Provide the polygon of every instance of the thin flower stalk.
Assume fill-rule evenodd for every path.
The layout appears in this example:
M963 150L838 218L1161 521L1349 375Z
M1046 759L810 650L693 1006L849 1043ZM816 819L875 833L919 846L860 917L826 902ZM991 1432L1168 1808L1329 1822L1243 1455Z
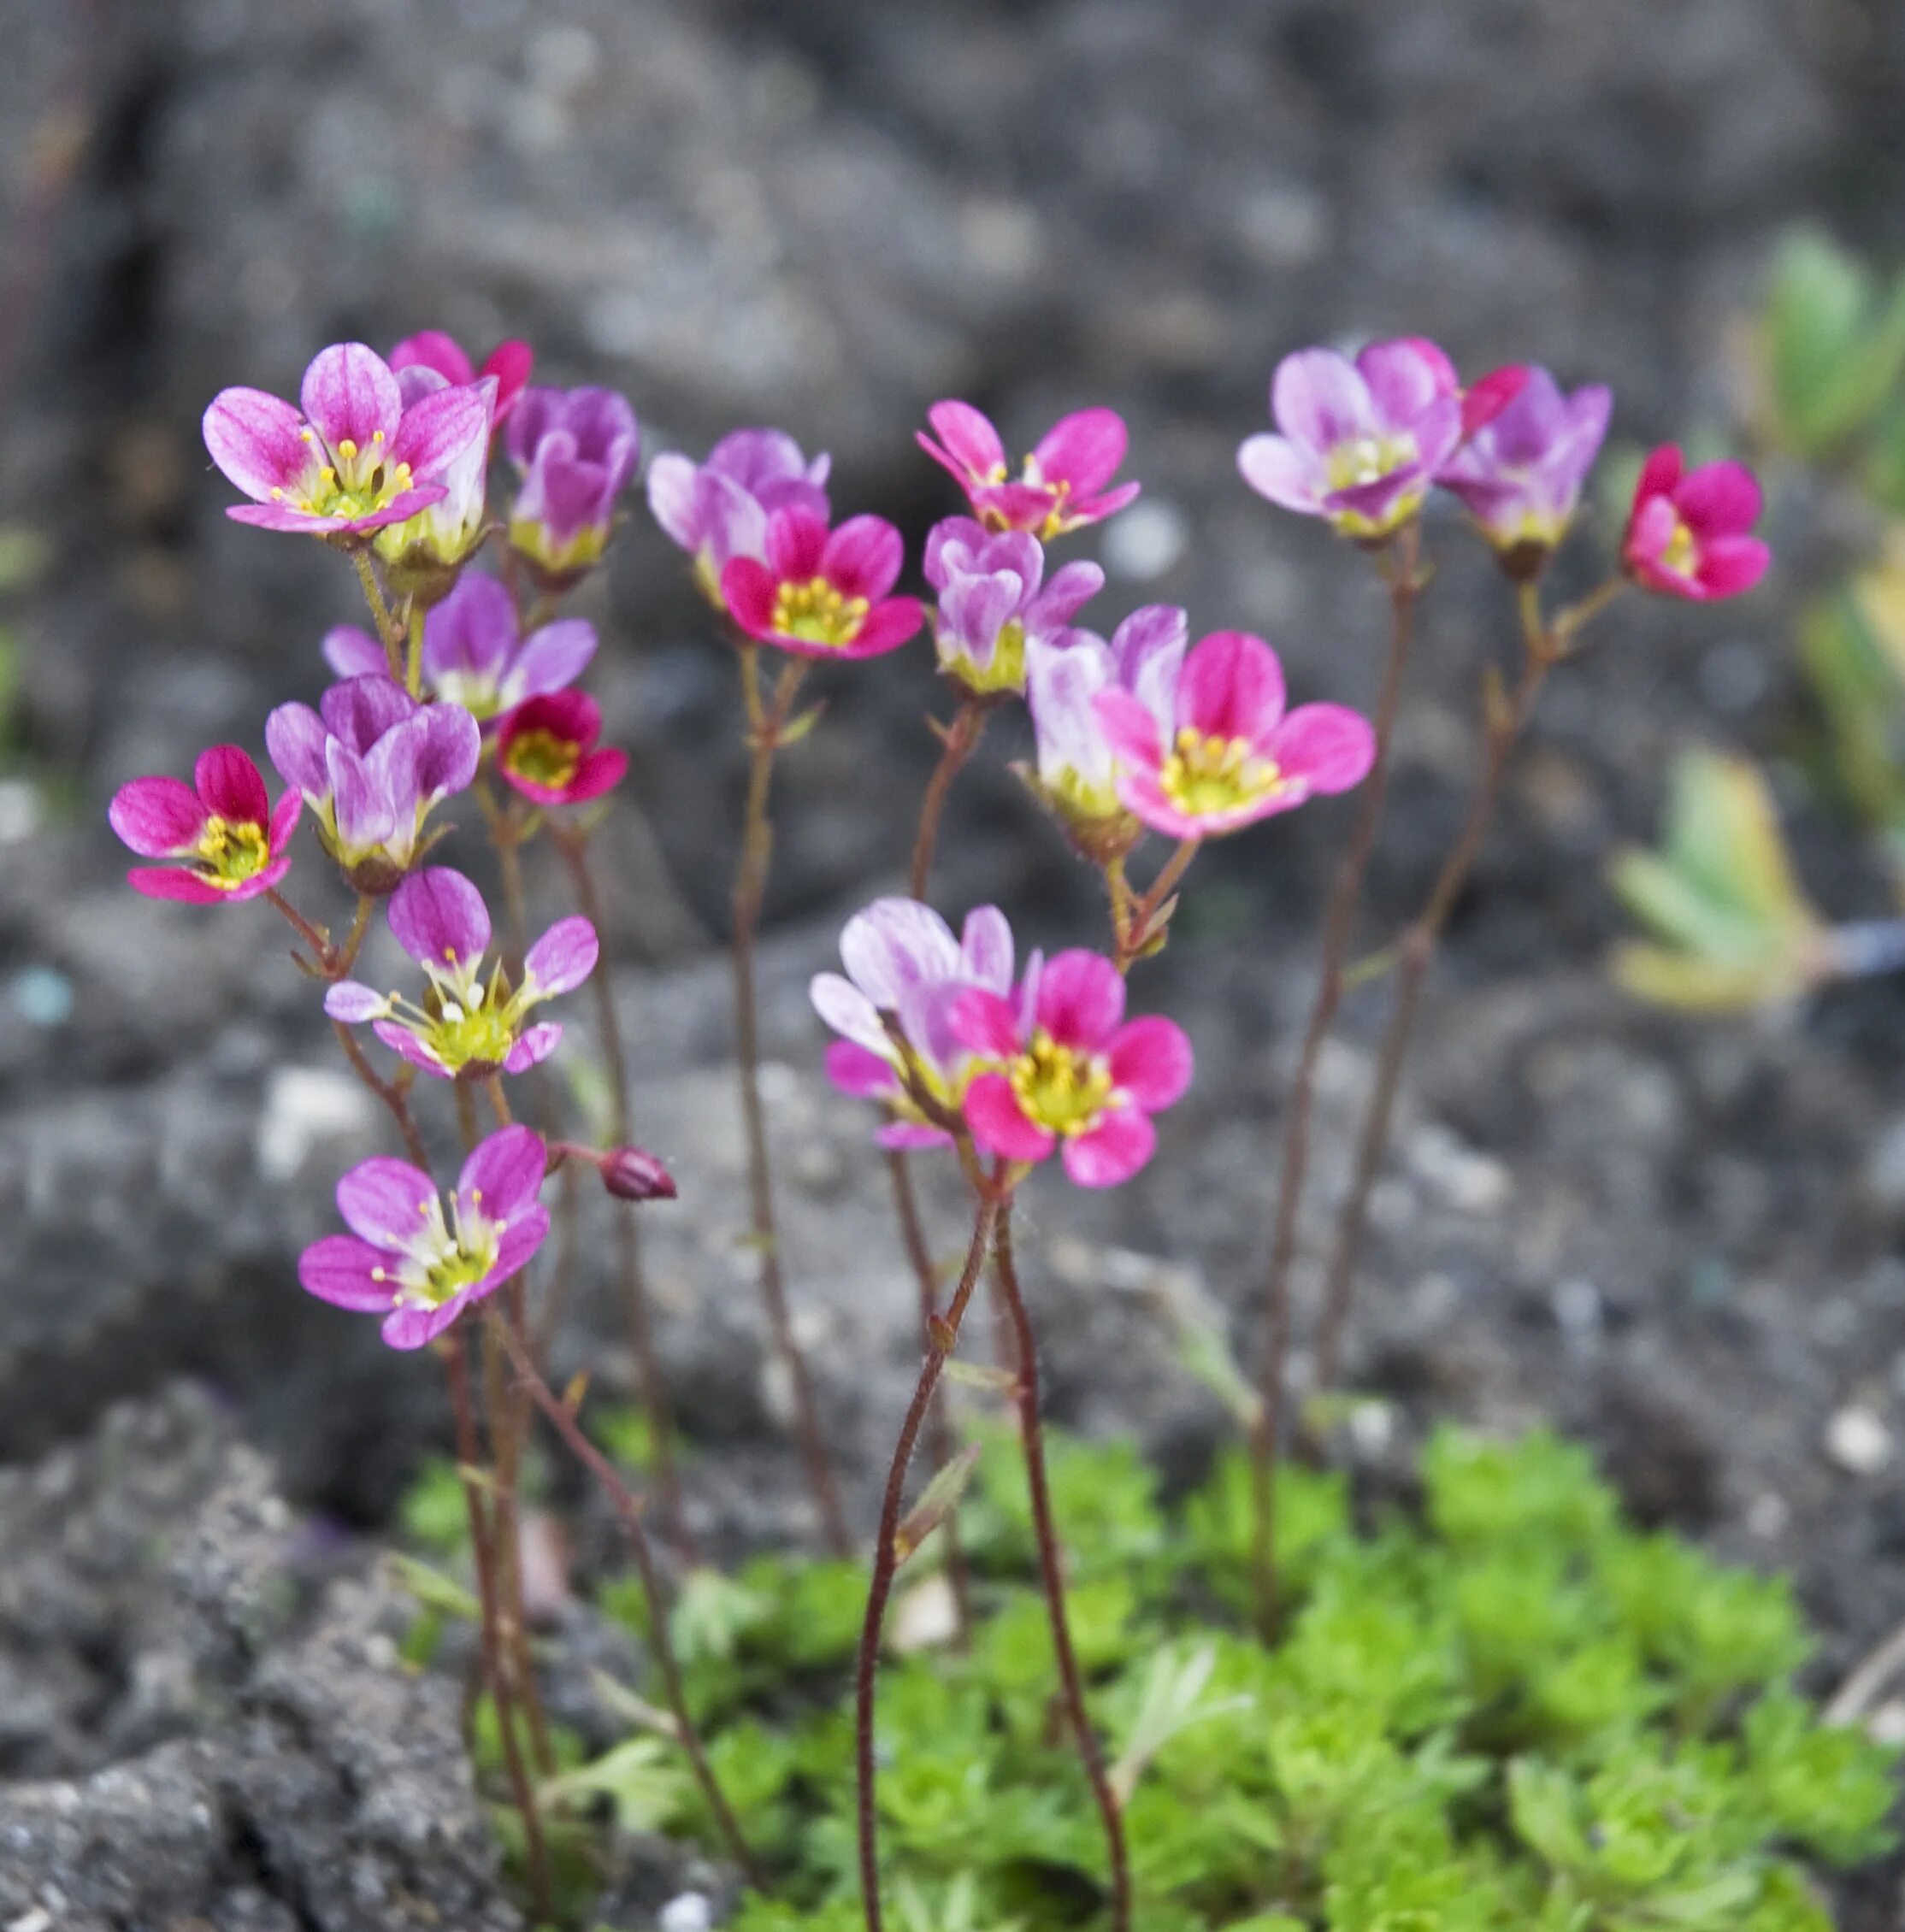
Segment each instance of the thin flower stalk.
M770 703L762 697L758 646L750 639L740 646L750 757L741 854L733 892L731 944L737 1057L748 1159L752 1234L757 1250L758 1283L776 1352L789 1380L798 1442L824 1539L834 1554L846 1556L852 1548L835 1474L821 1427L808 1367L794 1334L780 1253L764 1113L760 1094L758 1017L753 960L772 850L773 832L770 805L774 761L805 669L805 659L791 656L785 663Z
M925 791L912 851L910 872L911 897L925 901L945 804L955 779L976 751L982 738L990 706L982 698L964 697L950 723L943 726L929 720L941 742L941 751Z
M1045 1462L1035 1336L1013 1263L1009 1199L1000 1210L993 1238L996 1277L1013 1326L1017 1355L1017 1396L1021 1444L1024 1458L1042 1583L1066 1713L1105 1832L1110 1876L1110 1923L1112 1932L1128 1932L1131 1921L1130 1879L1122 1817L1084 1699L1082 1680L1070 1630L1062 1552L1053 1517Z
M722 1837L750 1885L766 1889L764 1870L747 1842L709 1761L703 1740L689 1711L679 1661L669 1631L672 1604L641 1520L643 1505L622 1481L613 1467L582 1431L571 1408L550 1390L523 1343L505 1326L498 1329L499 1340L522 1388L552 1425L565 1445L601 1486L616 1515L634 1559L649 1611L649 1635L676 1735Z
M877 1676L885 1615L899 1561L897 1537L901 1520L906 1479L913 1452L945 1367L957 1346L961 1327L999 1224L1003 1203L990 1184L982 1182L971 1239L959 1278L944 1312L931 1322L920 1373L895 1445L885 1487L856 1670L856 1794L858 1859L866 1932L882 1932L883 1923L879 1872L875 1723Z
M1292 1322L1290 1276L1296 1252L1300 1206L1307 1174L1317 1069L1344 990L1348 955L1368 863L1385 805L1390 746L1414 630L1414 616L1423 583L1419 570L1419 522L1412 521L1398 534L1386 553L1391 611L1391 639L1375 714L1375 757L1326 907L1319 978L1289 1099L1265 1295L1265 1324L1253 1467L1254 1524L1253 1547L1260 1616L1273 1616L1274 1579L1270 1558L1274 1535L1275 1487Z

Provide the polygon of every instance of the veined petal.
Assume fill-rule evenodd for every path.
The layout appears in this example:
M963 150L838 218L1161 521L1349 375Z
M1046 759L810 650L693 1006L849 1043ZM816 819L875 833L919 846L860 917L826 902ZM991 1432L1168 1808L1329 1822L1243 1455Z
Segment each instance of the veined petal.
M392 461L408 464L421 485L437 478L475 444L487 440L494 394L483 382L433 392L404 411L392 445Z
M558 619L532 633L523 644L510 672L510 697L528 698L569 686L593 660L599 646L596 627L586 619Z
M505 587L498 580L475 571L465 571L450 593L426 615L422 662L433 681L451 672L493 680L500 679L519 640L515 606Z
M560 921L548 929L529 950L524 962L524 971L540 995L553 996L565 993L583 983L595 969L599 957L599 944L595 928L586 917L572 916Z
M1027 642L1028 696L1035 727L1039 774L1047 782L1054 782L1070 771L1094 783L1109 782L1112 752L1104 731L1093 710L1093 699L1110 686L1112 675L1109 646L1092 633L1079 632L1065 645L1035 638Z
M379 1019L372 1022L372 1031L381 1042L411 1064L439 1078L451 1078L449 1069L416 1034L398 1022L389 1019Z
M324 728L353 753L364 754L393 726L414 716L421 707L397 681L381 671L363 677L347 680L327 689L321 700L320 710Z
M546 1208L537 1203L519 1207L510 1216L500 1237L496 1262L489 1272L471 1293L473 1297L487 1293L521 1272L543 1245L550 1230L551 1217Z
M427 707L420 721L422 725L416 763L416 785L420 802L427 805L466 789L474 779L481 755L481 734L475 718L463 706L444 700Z
M815 975L810 985L810 998L817 1014L829 1028L875 1057L890 1059L894 1051L874 1002L865 993L839 974L823 973Z
M194 767L194 786L207 809L231 823L265 826L270 816L269 800L262 778L252 759L239 746L227 745L211 747L201 753Z
M404 878L391 896L387 915L390 929L405 952L419 963L440 970L446 967L465 969L481 959L489 946L492 934L492 922L480 891L465 875L448 867L427 867Z
M857 1040L840 1040L830 1042L824 1053L824 1068L829 1081L837 1090L855 1099L885 1098L900 1093L901 1083L893 1063Z
M722 598L730 615L746 633L756 638L770 638L773 633L773 620L778 583L770 567L750 557L735 557L726 565L720 580Z
M1264 744L1282 718L1285 702L1284 681L1277 653L1261 639L1239 631L1212 633L1193 647L1186 657L1177 692L1177 721L1209 736L1241 740L1253 745Z
M1094 1130L1065 1141L1061 1157L1069 1178L1077 1186L1092 1189L1116 1186L1132 1177L1148 1162L1155 1150L1157 1131L1147 1114L1134 1106L1108 1110Z
M813 656L856 660L885 653L905 645L919 631L924 620L924 609L917 598L903 596L887 598L875 604L852 644L838 650L824 646L809 646L794 640L781 640L791 647Z
M909 984L956 976L961 968L958 945L943 919L930 908L911 898L891 897L877 900L848 921L841 934L840 952L848 976L881 1010L897 1010L902 988Z
M935 590L944 590L954 575L969 574L978 568L978 559L988 542L988 534L983 527L970 516L955 515L942 519L929 530L923 557L923 575Z
M361 627L341 624L327 632L321 646L326 663L338 679L347 680L363 675L388 675L388 660L383 645Z
M130 868L127 875L127 883L143 896L156 899L196 904L223 904L238 895L213 885L191 869L177 865Z
M982 905L970 911L963 926L960 946L961 963L964 975L976 985L1004 995L1011 987L1014 962L1014 939L1006 916L997 906Z
M1106 578L1102 568L1094 563L1077 559L1063 566L1025 607L1024 620L1028 633L1047 632L1068 623L1083 604L1101 590ZM1035 587L1036 577L1030 580Z
M563 1029L559 1022L548 1022L531 1026L523 1032L505 1057L504 1070L511 1075L519 1075L548 1057L560 1041Z
M459 1175L457 1193L463 1213L473 1208L491 1222L512 1218L540 1193L546 1170L548 1151L541 1136L525 1126L512 1125L493 1132L479 1143L465 1161Z
M205 411L202 426L204 443L216 466L242 492L262 504L270 502L274 489L294 493L305 475L317 467L317 460L304 439L304 420L291 403L259 390L235 386L221 392Z
M968 988L955 1003L949 1016L949 1026L955 1037L971 1051L988 1059L1009 1059L1017 1055L1021 1043L1020 1017L1012 1003L1002 995L981 988Z
M1109 959L1087 949L1074 948L1060 951L1047 962L1038 992L1036 1022L1058 1044L1084 1051L1099 1050L1118 1028L1124 1013L1126 982Z
M296 828L304 806L303 795L298 788L291 787L285 791L272 810L268 827L268 851L274 859L282 853Z
M1271 387L1271 414L1279 431L1306 451L1320 456L1344 440L1369 435L1377 427L1367 385L1355 367L1339 353L1314 347L1285 356L1276 369Z
M387 998L365 984L353 981L342 981L332 986L326 993L323 1008L327 1017L349 1024L360 1024L386 1016L391 1004Z
M396 1289L392 1256L386 1250L352 1235L331 1235L306 1246L298 1261L298 1279L304 1290L333 1305L356 1311L376 1311L390 1308Z
M1452 368L1445 354L1418 339L1404 338L1369 344L1358 356L1355 366L1366 384L1377 422L1387 428L1407 430L1433 403L1456 399L1455 386L1447 380Z
M184 783L168 775L137 778L119 789L109 807L109 821L114 831L132 851L144 857L164 858L191 851L196 845L206 821L206 809L195 792Z
M265 732L268 753L276 770L286 784L316 800L327 796L331 788L325 753L327 732L318 715L307 705L293 702L278 706L268 717Z
M300 399L304 415L317 430L333 455L346 440L363 452L373 448L380 434L387 446L394 443L404 413L397 376L381 357L363 343L348 342L327 346L310 363L303 380Z
M897 580L904 561L904 545L899 532L891 523L876 515L860 515L847 520L829 535L819 563L817 572L846 597L864 597L873 602L883 598Z
M1159 722L1140 700L1125 692L1112 690L1100 692L1091 700L1094 715L1116 762L1131 769L1154 773L1161 768L1165 754Z
M336 1200L339 1214L354 1234L382 1248L409 1252L428 1243L433 1229L438 1229L439 1196L433 1180L416 1166L392 1157L378 1155L347 1169L336 1184Z
M776 512L770 520L767 543L767 564L777 582L805 582L819 574L830 535L823 521L802 509L789 509Z

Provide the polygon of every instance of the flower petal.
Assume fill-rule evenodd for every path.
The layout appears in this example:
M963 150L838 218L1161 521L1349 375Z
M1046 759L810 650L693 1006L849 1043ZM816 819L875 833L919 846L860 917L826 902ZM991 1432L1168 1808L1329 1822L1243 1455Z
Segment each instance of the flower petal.
M114 831L133 852L149 858L169 857L194 849L207 818L206 808L194 791L176 778L157 775L134 779L119 789L109 807L108 819Z
M1313 793L1338 793L1360 783L1372 766L1376 752L1375 730L1367 720L1352 710L1332 704L1322 703L1300 706L1289 714L1264 746L1288 779L1304 780Z
M352 752L363 755L390 728L416 714L420 705L385 671L362 677L349 679L327 689L321 700L320 711L324 729ZM289 772L283 772L288 782L297 782Z
M1129 1022L1119 1029L1109 1044L1108 1058L1114 1090L1126 1093L1134 1105L1149 1114L1170 1106L1181 1098L1191 1081L1194 1064L1191 1046L1182 1028L1161 1016L1147 1016Z
M955 1037L972 1051L989 1059L1010 1059L1019 1052L1021 1042L1020 1016L1013 1004L1002 995L981 988L970 988L955 1002L949 1016L950 1028Z
M514 1125L499 1129L481 1140L465 1160L458 1178L457 1196L464 1210L475 1206L490 1221L510 1218L540 1194L546 1170L548 1151L541 1136L526 1126Z
M1053 1151L1054 1136L1027 1118L1019 1107L1008 1079L998 1073L982 1073L970 1083L961 1109L976 1144L985 1152L1009 1160L1035 1162L1044 1160Z
M899 1094L902 1087L894 1066L875 1051L851 1039L831 1041L825 1051L824 1065L828 1079L837 1090L853 1098L885 1098Z
M1282 719L1285 700L1284 680L1277 655L1265 641L1249 633L1227 631L1211 633L1192 648L1186 658L1177 691L1177 722L1219 739L1239 739L1254 746L1265 743Z
M359 627L341 624L327 632L321 646L326 663L338 679L346 680L363 675L388 674L388 660L382 644Z
M1320 509L1320 473L1316 456L1283 435L1260 432L1245 439L1237 451L1237 468L1247 485L1277 506L1301 514L1317 514Z
M794 641L790 646L805 654L856 660L880 655L900 647L917 633L924 621L924 608L917 598L905 596L888 598L874 605L852 644L842 649L805 645Z
M1065 415L1040 441L1032 452L1038 474L1047 480L1069 482L1073 498L1088 497L1112 479L1124 458L1129 437L1124 419L1110 408L1096 407Z
M1700 466L1684 477L1672 494L1684 521L1696 537L1708 539L1742 534L1750 530L1761 514L1763 501L1761 487L1752 470L1735 461L1719 461Z
M487 1293L521 1272L541 1247L551 1228L551 1217L547 1209L539 1203L519 1208L510 1218L498 1242L497 1259L493 1268L473 1293L473 1298Z
M427 804L465 790L474 779L481 755L481 734L475 718L461 705L440 701L424 710L416 767L416 787L421 801Z
M1092 701L1092 710L1116 761L1132 769L1154 772L1161 767L1165 757L1159 722L1141 701L1126 692L1114 690L1100 692Z
M699 468L689 457L676 452L666 452L653 458L646 476L646 494L651 511L664 531L677 546L692 554L699 548L704 533L694 513Z
M965 975L976 985L1004 995L1011 987L1014 962L1014 939L1006 915L997 906L985 905L972 909L963 925L960 945L961 966Z
M554 996L566 993L583 983L595 969L599 957L599 943L594 926L584 916L570 916L553 924L530 948L524 961L524 973L541 995Z
M345 980L333 985L325 994L324 1009L327 1016L346 1024L361 1024L385 1016L390 1009L389 998L363 982Z
M1061 1155L1068 1176L1076 1185L1091 1189L1117 1186L1131 1177L1149 1162L1156 1146L1156 1130L1147 1114L1134 1107L1111 1110L1091 1132L1065 1141Z
M344 1173L335 1187L339 1211L353 1234L381 1247L409 1252L435 1225L433 1211L439 1200L432 1178L413 1164L393 1157L378 1155L359 1163Z
M1036 1021L1059 1045L1092 1051L1101 1047L1118 1028L1124 1013L1126 983L1109 958L1084 948L1063 950L1047 962L1038 991Z
M1356 368L1338 352L1314 347L1285 356L1275 371L1271 389L1271 413L1278 430L1307 453L1320 456L1344 440L1369 435L1376 427L1368 386Z
M268 850L274 859L282 854L298 825L304 807L304 798L299 790L294 787L286 789L272 810L268 828Z
M492 393L481 382L469 386L447 388L428 394L404 412L392 445L392 461L409 464L419 484L429 484L475 444L487 441L491 427Z
M548 1057L560 1041L563 1028L557 1022L542 1022L527 1028L511 1048L504 1061L504 1070L512 1075L520 1075Z
M221 392L206 410L201 425L206 446L218 468L245 494L262 503L269 502L273 490L294 491L309 471L317 467L310 445L304 439L304 422L298 409L286 401L257 389L234 386Z
M390 898L387 916L391 931L405 952L418 963L435 969L467 967L480 960L490 945L493 928L481 892L466 876L449 867L427 867L404 878Z
M849 920L842 932L840 953L850 980L882 1011L896 1010L905 986L956 977L962 965L958 943L939 913L914 899L890 896L876 901Z
M804 509L787 509L777 512L770 519L767 539L767 564L778 582L805 583L820 574L830 537L824 521Z
M1377 422L1386 428L1408 430L1433 403L1456 397L1452 366L1443 351L1420 339L1403 338L1369 344L1356 357L1356 368L1366 383Z
M308 366L299 397L304 415L316 427L334 455L347 439L361 451L369 451L380 433L386 445L393 445L404 415L400 390L395 374L377 353L363 343L350 342L327 346Z
M266 825L270 815L269 801L263 780L252 759L239 746L227 745L211 747L201 753L194 767L194 786L207 809L233 824Z
M397 344L387 358L390 369L398 373L412 367L428 368L441 375L449 384L467 384L472 381L475 374L469 356L456 339L445 332L433 329L417 332Z
M127 883L143 896L156 899L196 904L221 904L237 896L210 883L191 869L177 866L131 868L127 874Z
M304 1290L333 1305L357 1311L379 1311L390 1308L397 1288L389 1251L351 1235L331 1235L304 1248L298 1262L298 1279Z
M875 1004L866 993L839 974L823 973L815 975L810 985L810 998L819 1017L835 1031L875 1056L890 1058L894 1050Z
M1711 539L1705 547L1698 571L1699 581L1707 598L1723 598L1743 593L1756 586L1770 566L1772 553L1766 544L1751 537L1722 537Z
M864 597L874 602L884 598L896 580L904 563L904 544L897 527L876 515L858 515L845 521L828 537L817 571L846 598Z
M741 628L752 636L764 639L771 637L778 580L768 566L750 557L734 557L723 568L720 580L722 598L728 611Z
M532 633L525 641L510 671L511 696L526 698L560 690L572 684L593 658L599 646L595 626L583 618L558 619Z
M929 421L944 447L940 449L922 433L917 439L926 450L957 475L983 479L1005 462L1004 446L994 425L982 413L963 401L947 399L935 403L927 412Z
M515 607L507 590L497 579L467 570L447 596L429 611L424 622L423 665L433 681L449 673L469 674L492 680L500 679L517 644L519 633Z

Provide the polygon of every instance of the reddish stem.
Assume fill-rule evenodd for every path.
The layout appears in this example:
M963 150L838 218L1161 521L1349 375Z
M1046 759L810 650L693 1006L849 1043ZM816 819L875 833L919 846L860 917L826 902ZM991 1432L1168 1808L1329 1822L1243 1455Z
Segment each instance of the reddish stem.
M953 780L977 748L983 735L989 709L984 701L969 695L964 698L951 723L941 733L942 749L923 797L911 864L910 889L913 899L925 901L943 810Z

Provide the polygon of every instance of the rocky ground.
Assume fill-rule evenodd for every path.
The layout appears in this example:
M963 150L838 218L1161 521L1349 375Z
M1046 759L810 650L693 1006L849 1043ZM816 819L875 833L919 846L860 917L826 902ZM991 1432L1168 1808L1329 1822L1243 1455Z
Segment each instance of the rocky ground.
M1165 598L1284 651L1294 686L1365 704L1382 608L1359 563L1238 485L1230 458L1292 345L1406 327L1432 333L1471 367L1528 354L1615 384L1617 436L1636 442L1725 420L1729 321L1782 221L1819 212L1869 238L1905 203L1905 27L1881 0L1071 0L1033 5L794 7L687 0L25 0L0 74L0 176L17 227L0 279L0 519L50 547L42 579L0 613L20 648L0 719L0 1925L319 1931L511 1923L497 1900L457 1747L455 1688L392 1669L392 1601L369 1552L419 1449L441 1438L428 1366L297 1292L297 1248L329 1224L330 1182L379 1124L329 1057L306 989L263 912L209 920L131 897L101 813L111 787L234 736L255 746L272 703L316 693L324 624L349 614L348 574L306 546L231 526L195 421L228 381L286 388L321 343L345 333L532 336L551 376L625 386L652 447L698 448L739 421L777 420L837 454L836 503L882 509L916 533L952 506L910 427L958 392L995 411L1021 441L1084 402L1124 409L1141 510L1103 534L1112 611ZM1399 1460L1437 1414L1512 1422L1548 1414L1597 1445L1639 1508L1796 1576L1824 1635L1829 1683L1905 1611L1905 1106L1896 988L1835 996L1817 1010L1698 1029L1628 1007L1601 981L1614 839L1652 828L1673 750L1696 737L1778 745L1791 716L1790 610L1841 539L1802 489L1780 510L1784 585L1736 610L1633 613L1556 684L1451 940L1380 1195L1353 1366L1386 1408L1361 1451ZM738 811L731 668L640 515L584 609L604 627L599 686L640 808L610 833L616 993L634 1044L643 1136L674 1165L681 1205L648 1218L664 1352L695 1443L704 1527L734 1540L799 1534L752 1303L717 952ZM1054 1412L1094 1428L1135 1427L1177 1467L1205 1454L1224 1425L1214 1403L1171 1367L1159 1301L1203 1291L1246 1320L1260 1268L1277 1101L1312 971L1313 911L1343 812L1324 805L1232 843L1201 875L1184 932L1142 986L1191 1028L1201 1075L1140 1183L1100 1200L1043 1187L1030 1204L1027 1258L1045 1322ZM929 743L922 653L833 679L823 728L790 760L764 968L789 1268L862 1519L908 1374L911 1299L857 1109L832 1097L803 993L843 914L898 881ZM1474 674L1503 612L1451 528L1401 739L1370 938L1408 910L1462 800ZM1006 725L955 803L940 875L943 902L1006 904L1027 936L1076 943L1097 917L1087 881L1024 804L1003 766L1023 730ZM1327 1228L1382 991L1354 1001L1326 1067L1314 1232ZM1803 820L1808 875L1835 914L1876 905L1875 886L1829 826ZM562 1348L618 1378L620 1323L600 1271L586 1267ZM1896 1923L1896 1873L1847 1909L1858 1929ZM80 156L64 195L36 197L29 158ZM954 1193L934 1199L935 1240L959 1238Z

